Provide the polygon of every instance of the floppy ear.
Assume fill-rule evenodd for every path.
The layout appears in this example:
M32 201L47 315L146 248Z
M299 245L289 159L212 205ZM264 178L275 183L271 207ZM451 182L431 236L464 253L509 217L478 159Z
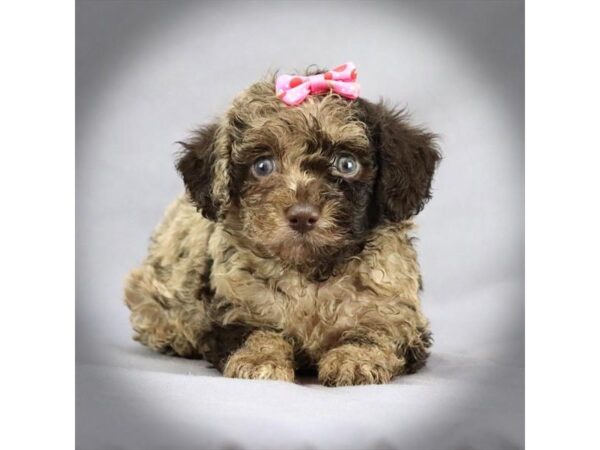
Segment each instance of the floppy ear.
M176 166L183 179L187 191L196 206L206 218L215 221L224 215L229 202L229 184L228 163L226 157L226 151L220 148L220 128L218 124L211 124L196 131L191 139L185 142L179 142L183 147L183 152Z
M356 99L363 115L362 119L367 126L370 139L375 148L378 171L375 189L376 208L380 217L393 221L405 220L420 212L431 197L431 184L434 172L441 157L435 142L435 135L424 130L408 124L405 113L387 107L381 103L375 104L363 99Z

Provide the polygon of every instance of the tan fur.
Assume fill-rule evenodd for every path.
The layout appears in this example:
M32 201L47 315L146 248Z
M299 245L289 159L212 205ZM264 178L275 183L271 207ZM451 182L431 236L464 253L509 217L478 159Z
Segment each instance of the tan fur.
M323 282L315 283L297 271L283 267L275 260L262 258L245 249L219 225L201 217L186 197L182 197L171 206L152 239L149 257L141 268L132 272L127 282L126 301L132 312L131 321L138 340L157 351L172 351L185 357L202 357L202 333L209 329L211 320L223 325L240 324L276 330L298 350L305 352L311 361L319 362L319 377L328 384L337 385L387 382L392 376L403 373L404 348L420 344L422 330L427 330L427 321L421 312L419 297L419 268L409 234L413 225L408 222L382 227L374 232L374 237L361 254L350 259L341 273ZM245 369L232 369L234 363L229 364L227 376L258 377L292 380L286 364L273 362L272 372L265 374L248 366L253 364L258 367L264 364L261 354L247 358ZM208 257L213 259L211 279L218 302L212 306L210 321L204 303L193 295L201 289L202 273ZM376 355L372 368L358 363L369 353ZM357 343L342 350L329 351L345 343ZM378 350L370 350L368 346L377 346ZM250 266L254 273L246 271Z
M254 331L245 341L242 347L234 352L228 359L223 372L224 376L234 378L259 379L265 379L287 381L294 381L293 347L279 333L260 331Z
M401 370L403 362L393 351L386 351L377 346L369 345L344 344L328 351L319 362L319 380L322 384L336 386L345 386L367 384L380 384L389 382L393 376Z
M203 273L206 269L206 256L208 240L215 228L214 224L202 218L186 199L180 198L168 209L162 222L153 235L148 257L143 265L129 274L125 292L126 302L132 313L130 319L136 335L136 339L154 349L163 352L170 352L187 357L198 356L198 342L203 333L210 327L205 310L205 303L197 299L196 295L201 287Z
M349 102L336 95L310 96L301 106L289 108L274 96L272 82L258 82L241 94L221 121L201 130L195 140L184 144L186 152L178 165L188 192L173 203L152 238L148 256L141 267L131 272L126 282L125 301L130 310L135 339L157 351L193 358L205 357L228 377L293 381L295 368L314 367L322 383L333 386L389 382L395 375L413 372L424 364L430 342L428 323L420 310L420 271L411 241L412 217L427 200L434 167L439 157L431 142L431 136L404 124L400 116L368 102ZM298 202L319 206L318 225L308 233L300 233L291 228L284 212ZM350 153L361 163L356 179L343 180L332 162L338 155ZM277 170L267 177L254 177L247 167L265 154L274 160Z

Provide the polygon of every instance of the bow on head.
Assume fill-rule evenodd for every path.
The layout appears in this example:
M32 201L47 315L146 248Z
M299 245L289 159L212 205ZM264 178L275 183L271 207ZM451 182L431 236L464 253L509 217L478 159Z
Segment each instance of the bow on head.
M288 105L295 106L303 102L309 94L319 94L331 91L350 99L355 99L359 96L360 86L356 81L357 75L356 68L353 63L348 62L324 73L308 76L303 76L283 74L277 77L275 85L277 97Z

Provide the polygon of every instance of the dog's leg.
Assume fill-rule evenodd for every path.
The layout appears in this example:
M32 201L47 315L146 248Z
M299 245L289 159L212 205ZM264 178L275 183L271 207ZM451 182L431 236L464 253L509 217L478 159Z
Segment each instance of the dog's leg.
M125 296L125 302L131 311L130 320L135 332L134 339L161 353L174 354L185 357L195 358L200 357L199 345L203 334L209 327L208 321L204 307L204 302L197 300L188 302L174 301L175 295L157 277L153 268L147 265L131 272L126 283Z
M404 358L398 356L391 345L383 345L376 343L349 342L333 348L324 354L318 364L318 376L321 383L328 386L343 386L388 383L392 377L400 372L405 363Z
M293 346L277 333L270 331L255 330L251 333L240 348L229 356L225 365L223 373L226 377L235 378L280 380L293 382L294 378Z
M358 330L353 333L348 333L339 345L326 352L321 358L318 364L318 373L320 382L325 385L338 386L369 384L381 384L389 382L395 375L413 373L425 364L428 354L428 349L431 344L431 335L427 329L407 327L402 335L396 335L373 332L362 332Z

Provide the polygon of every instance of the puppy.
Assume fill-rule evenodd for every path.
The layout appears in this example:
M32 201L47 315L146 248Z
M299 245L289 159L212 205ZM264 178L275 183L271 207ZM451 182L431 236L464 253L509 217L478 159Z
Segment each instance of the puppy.
M425 364L432 338L420 305L421 274L411 239L412 219L430 198L430 185L440 156L433 134L410 125L403 113L360 98L350 99L331 90L310 95L292 107L277 96L272 79L254 84L238 96L222 119L199 129L185 142L177 166L187 191L170 206L152 238L146 261L127 277L125 295L136 340L157 351L192 358L205 358L228 377L293 381L296 369L316 370L320 383L331 386L388 383L395 375L413 373Z

